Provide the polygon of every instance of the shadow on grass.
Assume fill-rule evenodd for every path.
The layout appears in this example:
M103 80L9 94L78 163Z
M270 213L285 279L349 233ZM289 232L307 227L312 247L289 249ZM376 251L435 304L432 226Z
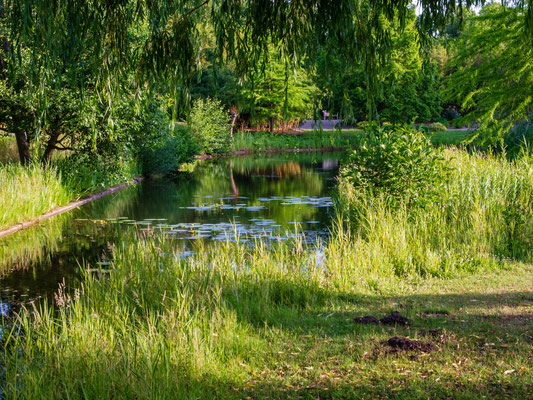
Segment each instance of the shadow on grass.
M533 291L486 293L427 294L399 296L366 296L328 293L320 291L306 295L315 302L303 306L301 295L295 294L294 287L276 283L278 292L270 305L256 308L252 304L235 303L229 295L226 304L232 304L242 323L252 325L259 330L266 326L284 341L290 341L286 353L297 347L315 354L295 357L272 355L272 361L266 363L267 377L253 377L237 391L244 398L300 398L304 399L363 398L425 399L430 398L526 398L531 386L527 373L512 377L506 376L528 366L519 365L503 374L502 365L519 363L521 353L527 350L532 342L533 315L530 311L533 304ZM438 350L421 358L410 353L389 354L382 341L393 336L404 336L433 343ZM408 326L365 325L353 322L354 316L371 315L379 318L393 311L399 311L411 320ZM487 369L480 373L476 368L467 367L464 373L456 365L457 359L463 359ZM448 364L456 366L455 374L439 375L430 373ZM264 294L265 284L243 288L248 296L255 291ZM320 373L308 374L309 363L319 364ZM358 343L363 348L350 353L348 342ZM407 372L395 372L397 362L404 365ZM425 370L430 372L411 373L416 370ZM295 297L296 301L291 304L289 299ZM375 353L369 356L364 349Z

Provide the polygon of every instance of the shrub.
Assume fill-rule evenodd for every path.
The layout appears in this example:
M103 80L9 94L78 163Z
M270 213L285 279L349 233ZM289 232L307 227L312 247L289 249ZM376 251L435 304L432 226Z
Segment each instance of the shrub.
M230 140L230 132L229 117L221 105L220 101L208 98L206 99L197 99L193 105L189 118L188 125L192 134L193 138L198 145L202 153L209 154L223 153L229 150Z
M159 141L157 145L149 147L145 147L140 154L143 175L167 174L178 170L181 164L190 161L195 154L198 147L193 141L189 129L185 126L176 124L173 131L168 130L167 135Z
M360 147L351 153L348 164L342 171L343 175L363 194L384 195L387 201L392 200L391 205L403 201L409 206L419 205L423 206L429 202L436 200L447 179L449 169L439 151L434 148L424 134L411 128L403 127L384 130L371 125L365 132L362 138Z
M421 132L428 134L430 130L428 126L421 124L419 126L418 124L417 130Z
M434 122L436 123L432 123L429 127L429 130L433 132L443 131L447 131L447 127L443 124L439 122Z
M442 117L449 121L456 119L461 117L461 114L460 114L455 106L448 106L442 113Z
M369 122L367 121L361 121L357 124L358 128L364 129L368 127L369 126Z

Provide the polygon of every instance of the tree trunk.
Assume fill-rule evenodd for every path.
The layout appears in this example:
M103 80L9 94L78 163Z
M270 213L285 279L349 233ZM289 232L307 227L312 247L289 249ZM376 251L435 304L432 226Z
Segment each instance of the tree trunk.
M231 128L230 131L230 138L234 137L233 136L235 123L238 116L238 113L236 112L232 112Z
M31 162L32 158L31 157L29 143L27 139L26 131L19 131L15 133L15 134L20 161L24 166Z
M272 116L270 119L270 133L272 134L274 130L274 119Z
M48 164L54 151L57 147L57 143L59 136L59 132L55 132L51 134L44 152L42 158L43 165L44 164Z

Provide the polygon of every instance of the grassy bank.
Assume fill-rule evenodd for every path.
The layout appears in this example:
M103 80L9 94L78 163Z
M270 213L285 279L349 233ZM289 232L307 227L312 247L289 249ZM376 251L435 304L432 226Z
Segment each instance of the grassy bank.
M272 134L268 132L239 132L235 134L232 143L232 151L265 152L279 150L302 149L344 148L353 146L357 144L360 131L354 130L352 131L342 131L342 133L335 131L310 132L299 135L285 134Z
M62 206L87 194L102 190L111 186L131 180L138 172L136 166L125 162L118 169L112 170L114 166L98 165L86 165L82 162L78 162L67 159L63 159L53 163L48 168L39 163L23 166L19 163L0 164L0 222L0 229L9 227L15 224L31 220L55 208Z
M361 201L348 186L341 186L341 208L351 220L337 225L330 241L318 252L299 241L268 248L257 242L251 249L246 243L225 243L218 246L199 246L196 257L180 258L173 243L159 236L126 236L114 250L114 260L108 271L86 272L82 289L70 294L58 293L59 314L48 307L21 314L22 335L4 334L5 381L2 388L7 398L308 398L526 398L532 386L529 332L533 307L530 281L533 277L531 217L533 213L533 167L527 158L512 163L493 157L454 152L447 153L456 168L442 205L416 214L386 210L379 201ZM392 326L355 323L353 317L365 315L380 317L396 309L411 320L409 324ZM428 342L428 352L394 350L387 341L397 335Z
M453 170L450 178L437 202L424 209L409 210L404 207L392 210L388 208L386 199L361 196L358 190L341 179L339 191L339 207L350 222L351 233L358 246L367 248L368 254L378 257L352 261L355 265L368 264L369 280L372 275L398 275L411 274L448 276L459 270L473 270L498 264L502 259L514 259L532 263L533 257L533 164L530 157L522 157L510 162L500 156L484 154L471 154L458 150L447 150L444 154ZM375 246L371 251L367 246Z
M37 217L54 208L65 204L75 198L76 194L73 188L63 181L55 168L45 169L38 165L24 167L19 164L9 164L0 168L0 208L0 229Z
M235 134L232 144L232 151L263 152L282 150L307 149L342 148L350 148L358 145L362 130L356 129L347 129L340 132L334 131L323 131L322 133L314 131L307 131L301 135L285 134L272 134L268 132L239 132ZM443 131L428 134L433 145L438 146L446 146L459 145L468 135L470 131Z

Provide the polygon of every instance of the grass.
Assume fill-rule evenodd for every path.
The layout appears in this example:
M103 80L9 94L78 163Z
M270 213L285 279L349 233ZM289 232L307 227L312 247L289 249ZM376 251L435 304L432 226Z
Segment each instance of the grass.
M16 146L16 142L14 137L10 135L8 136L4 134L0 130L0 165L10 162L14 162L19 160L18 151Z
M471 132L467 130L451 130L453 131L447 130L449 131L441 131L435 132L430 134L430 139L433 145L438 146L447 146L456 145L454 146L460 145L462 141L466 139Z
M56 207L66 204L74 198L75 194L53 168L45 169L38 165L25 167L19 164L8 164L0 168L0 208L0 229L37 217Z
M280 150L309 149L336 148L340 148L351 147L358 143L358 135L361 131L355 130L350 131L343 131L340 133L336 131L310 132L299 135L283 134L278 134L274 135L268 132L257 132L253 133L239 132L233 137L232 148L233 151L239 151L262 152Z
M433 210L407 215L402 210L390 212L378 201L360 202L349 189L339 204L351 220L337 224L331 239L319 253L298 240L268 248L260 242L251 247L239 242L204 247L199 241L196 257L180 258L175 243L156 235L126 236L114 250L114 260L109 270L86 270L82 288L70 293L60 288L57 298L58 312L46 306L29 310L4 334L2 359L6 371L2 391L6 398L262 398L396 398L405 399L448 398L526 398L532 387L530 333L533 310L532 263L533 168L528 158L509 163L499 157L450 152L456 170L441 204ZM384 341L395 335L430 341L437 350L430 353L390 352ZM361 325L353 322L353 316L370 314L378 317L397 309L413 321L407 326Z
M511 162L500 156L479 153L473 154L458 150L446 150L445 154L454 170L445 190L440 194L440 201L424 210L411 211L404 208L391 211L384 200L360 195L359 191L344 180L340 181L339 198L340 209L351 222L351 233L356 246L360 246L368 256L349 261L360 268L362 264L368 267L367 284L383 275L413 276L413 274L447 276L459 270L474 270L496 264L503 259L515 259L532 263L533 245L533 165L530 157L524 156Z
M322 133L314 131L306 131L303 135L280 134L272 134L268 132L257 132L253 133L245 132L238 132L233 139L232 148L233 151L266 152L280 150L309 149L334 148L347 148L356 146L359 142L359 137L362 131L358 129L347 129L340 132L334 131L323 131ZM430 139L433 145L438 146L458 146L469 135L470 131L443 131L430 134Z
M0 164L0 218L0 229L7 228L15 224L34 219L53 209L64 205L83 196L132 179L138 171L136 167L129 162L125 162L118 168L114 165L89 165L64 158L53 161L51 166L45 168L37 162L24 167L19 163Z

